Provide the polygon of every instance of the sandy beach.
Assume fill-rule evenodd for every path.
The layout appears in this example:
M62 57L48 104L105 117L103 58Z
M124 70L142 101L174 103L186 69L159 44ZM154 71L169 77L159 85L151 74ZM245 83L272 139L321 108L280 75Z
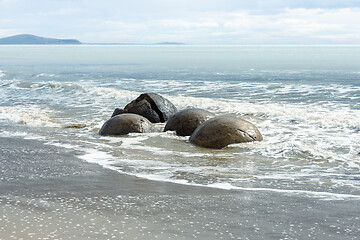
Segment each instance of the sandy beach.
M73 151L44 144L36 140L26 140L14 138L0 138L1 179L0 186L0 239L173 239L342 239L357 239L360 235L359 222L360 210L354 207L357 200L347 199L325 199L310 198L304 195L290 195L282 193L262 191L232 191L146 180L121 174L84 161L76 157L80 154Z
M94 1L56 0L31 1L21 0L0 0L0 240L137 239L185 239L217 240L222 239L257 240L360 240L360 27L360 0L348 1L291 1L187 0L175 1L153 0Z

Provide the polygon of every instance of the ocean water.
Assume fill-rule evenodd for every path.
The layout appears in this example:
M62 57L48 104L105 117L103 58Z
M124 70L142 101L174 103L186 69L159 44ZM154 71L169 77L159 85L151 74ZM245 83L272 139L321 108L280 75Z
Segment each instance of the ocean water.
M154 180L225 189L242 189L250 191L268 191L307 195L311 198L334 199L352 198L360 200L360 46L354 46L85 46L30 46L0 46L0 136L30 139L37 139L60 148L72 148L82 153L78 161L88 161L122 173ZM162 132L114 137L99 136L98 131L104 122L109 119L115 107L121 108L144 92L157 92L172 101L179 110L189 107L203 108L217 115L232 114L254 123L263 135L265 141L230 145L224 149L216 150L196 147L188 142L188 137L178 137L172 132Z

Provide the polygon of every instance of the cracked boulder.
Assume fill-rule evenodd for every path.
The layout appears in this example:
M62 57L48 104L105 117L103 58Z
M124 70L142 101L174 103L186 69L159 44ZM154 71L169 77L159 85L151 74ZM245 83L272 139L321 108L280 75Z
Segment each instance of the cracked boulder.
M166 122L171 116L177 112L176 108L170 101L156 93L143 93L136 99L126 105L124 109L115 109L113 116L120 114L127 113L132 113L140 115L146 118L153 123Z
M214 114L205 110L196 108L189 108L184 110L183 110L176 113L169 119L165 127L164 131L176 131L176 134L180 136L190 136L194 131L197 127L205 121L215 116Z
M219 116L210 119L201 124L194 132L190 137L189 141L193 144L201 147L210 148L215 148L220 149L225 147L230 144L247 142L258 141L264 140L260 132L255 125L245 120L232 116Z
M136 114L127 113L125 114L117 115L111 118L103 124L102 128L100 129L99 134L103 136L112 135L125 135L129 133L144 133L153 132L153 126L151 122L147 119L141 116Z

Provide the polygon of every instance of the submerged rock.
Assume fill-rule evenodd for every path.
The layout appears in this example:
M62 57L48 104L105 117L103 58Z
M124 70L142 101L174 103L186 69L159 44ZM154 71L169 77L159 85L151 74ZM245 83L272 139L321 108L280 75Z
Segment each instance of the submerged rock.
M100 135L124 135L130 133L146 133L151 132L153 131L153 127L151 122L145 118L141 116L136 114L127 113L125 114L117 115L111 118L103 124L103 125L99 132Z
M76 123L72 124L68 124L63 127L66 128L70 128L77 129L84 128L88 125L85 124L79 123Z
M154 93L143 93L136 99L126 105L124 109L115 109L115 110L112 116L115 116L121 114L128 113L132 113L140 115L146 118L153 123L166 122L171 116L177 112L176 108L170 101L158 94Z
M201 124L194 132L191 136L189 140L192 144L202 147L209 148L223 148L230 144L246 142L259 141L264 140L260 132L255 125L245 120L236 117L230 116L218 116L210 119Z
M178 112L169 118L169 119L165 127L164 131L176 131L176 134L180 136L190 136L194 131L197 127L205 121L215 116L214 114L205 110L196 108L189 108Z

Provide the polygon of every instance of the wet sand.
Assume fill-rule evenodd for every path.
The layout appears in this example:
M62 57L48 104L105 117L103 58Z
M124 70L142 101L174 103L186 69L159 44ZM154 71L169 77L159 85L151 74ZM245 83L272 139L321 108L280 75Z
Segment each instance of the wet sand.
M173 239L340 239L360 239L360 216L359 199L324 199L307 196L303 194L292 194L262 191L225 190L176 184L147 180L121 174L77 158L81 153L44 144L36 140L26 140L15 138L0 138L0 239Z

